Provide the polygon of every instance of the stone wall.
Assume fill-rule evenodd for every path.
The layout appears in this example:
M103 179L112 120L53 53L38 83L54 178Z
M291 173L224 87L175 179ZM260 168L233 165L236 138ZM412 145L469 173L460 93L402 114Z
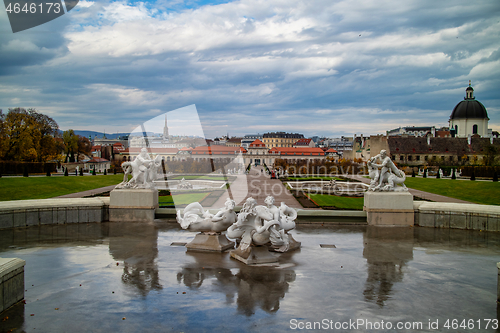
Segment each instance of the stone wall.
M101 222L109 220L109 198L103 197L95 198L82 198L60 199L26 200L0 202L0 229L4 229L40 225L57 224L78 223Z
M415 218L415 225L423 227L445 228L490 231L500 231L500 206L487 205L469 204L446 203L430 202L418 202L414 202Z
M24 298L24 271L25 261L17 258L0 258L0 312L3 311Z

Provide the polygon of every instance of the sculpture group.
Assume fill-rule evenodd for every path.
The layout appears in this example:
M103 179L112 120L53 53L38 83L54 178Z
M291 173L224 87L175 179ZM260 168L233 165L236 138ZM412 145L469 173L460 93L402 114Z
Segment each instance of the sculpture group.
M123 162L121 166L124 173L124 181L116 186L117 189L124 188L154 188L153 180L156 180L158 170L161 169L161 157L159 154L155 159L151 159L146 148L142 148L140 153L132 162ZM132 175L132 179L128 180L128 175Z
M373 157L367 162L367 165L371 182L368 191L409 191L404 184L406 176L402 170L398 169L387 154L386 150L381 150L380 154ZM397 187L398 183L401 187Z
M289 231L295 228L296 211L282 203L279 208L274 205L274 197L268 196L265 200L265 205L257 205L256 199L249 197L238 214L234 213L235 203L232 199L227 199L225 206L215 214L208 213L197 201L188 205L183 212L177 210L177 220L183 229L200 232L191 243L186 245L188 249L211 251L223 251L233 247L234 243L227 240L227 238L236 240L238 247L230 253L232 257L248 264L277 262L278 258L268 251L281 252L291 251L300 247L300 242L295 241ZM222 235L222 231L226 231L226 236Z

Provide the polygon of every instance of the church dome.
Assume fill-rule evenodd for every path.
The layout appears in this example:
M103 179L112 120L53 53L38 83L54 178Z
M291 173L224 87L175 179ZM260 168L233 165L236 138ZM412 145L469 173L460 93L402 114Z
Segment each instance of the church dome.
M459 102L454 108L450 117L450 120L457 119L470 119L474 118L478 119L489 119L487 113L486 109L482 103L476 100L473 96L473 89L469 82L469 87L467 87L466 92L466 96L463 101Z

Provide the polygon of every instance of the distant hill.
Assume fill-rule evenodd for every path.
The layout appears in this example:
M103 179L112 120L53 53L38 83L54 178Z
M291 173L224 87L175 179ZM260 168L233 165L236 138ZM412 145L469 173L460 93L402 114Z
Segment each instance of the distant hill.
M101 138L105 135L104 134L103 132L90 131L80 130L74 130L74 134L82 136L88 138L90 134L92 139L96 137ZM109 139L116 139L119 137L127 136L131 133L106 133L106 138ZM59 130L59 131L62 136L63 131Z

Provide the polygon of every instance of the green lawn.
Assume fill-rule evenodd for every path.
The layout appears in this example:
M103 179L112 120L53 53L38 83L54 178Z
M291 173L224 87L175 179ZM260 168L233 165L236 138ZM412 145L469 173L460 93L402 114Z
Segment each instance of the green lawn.
M0 178L0 201L31 199L44 199L82 191L90 190L111 185L119 184L123 179L123 174L114 175L78 176L70 176L32 177Z
M330 195L318 194L307 194L310 199L320 207L335 207L339 209L354 210L362 210L364 203L364 197L347 197Z
M429 178L419 178L407 177L405 183L407 187L419 190L442 195L475 203L481 204L500 205L500 182L484 181L457 180Z
M159 198L159 202L160 206L166 206L181 205L185 205L189 204L193 202L199 202L203 200L209 193L186 193L184 194L176 194L174 198L170 195L166 196L160 196ZM175 199L175 204L174 202Z

